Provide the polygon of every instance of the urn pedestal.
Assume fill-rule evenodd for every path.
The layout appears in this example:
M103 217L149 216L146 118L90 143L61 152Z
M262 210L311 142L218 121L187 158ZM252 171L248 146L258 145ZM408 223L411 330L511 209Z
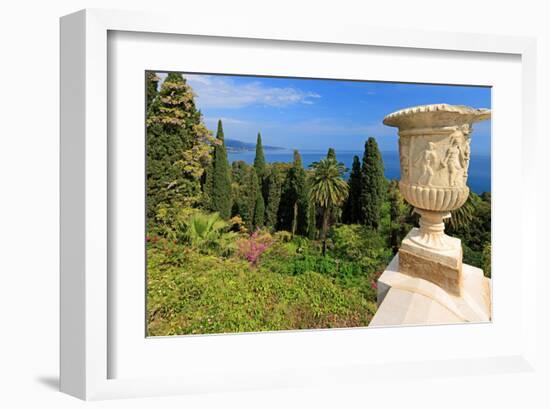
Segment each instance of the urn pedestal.
M445 220L451 217L451 211L459 209L469 197L467 182L470 157L470 141L473 123L491 118L489 110L443 104L435 104L409 108L394 112L385 117L383 124L398 128L399 141L400 173L399 189L405 199L420 216L419 227L411 230L402 242L398 254L379 280L379 304L390 287L396 295L400 291L411 292L439 305L446 312L442 316L452 310L459 321L488 320L490 316L490 301L489 280L485 279L481 270L470 266L463 265L461 240L445 235ZM388 320L377 313L373 321L382 325ZM413 323L426 321L419 318L411 319Z

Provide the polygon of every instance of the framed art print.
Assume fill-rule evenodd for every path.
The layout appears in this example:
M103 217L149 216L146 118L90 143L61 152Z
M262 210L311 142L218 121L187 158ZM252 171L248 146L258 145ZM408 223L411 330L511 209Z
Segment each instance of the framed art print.
M533 299L517 289L517 281L533 283L535 270L526 237L534 237L534 216L526 210L532 181L528 176L533 153L534 43L529 39L387 30L354 27L329 35L321 29L290 27L284 34L269 25L258 28L227 24L207 29L193 22L182 23L170 15L87 10L61 18L61 215L61 390L84 399L93 399L324 384L382 377L398 371L405 377L421 373L481 374L530 370L534 332ZM518 223L508 223L510 211L515 213Z
M154 336L362 327L374 324L446 323L490 321L490 290L491 210L491 143L489 122L469 134L447 147L447 136L430 134L434 150L424 152L421 139L405 136L398 143L393 130L385 127L379 119L399 107L434 101L460 102L465 105L490 107L490 87L379 82L147 71L145 75L147 95L146 122L146 215L147 335ZM398 179L407 195L404 177L414 176L399 168L417 170L418 184L426 189L437 178L448 185L434 201L455 209L449 228L463 237L464 259L462 292L487 301L479 304L479 316L466 317L458 308L455 316L447 314L448 307L435 301L424 321L401 321L397 311L388 312L386 322L382 315L391 298L402 297L405 290L394 286L381 302L378 287L383 281L381 276L416 221L416 213L401 194ZM418 305L405 301L402 309L412 314L431 298L427 295L405 291L421 297ZM409 254L399 251L401 266L421 275L426 266L402 264ZM435 115L452 116L451 106L428 105ZM443 196L454 194L452 188L464 195L455 203ZM434 270L433 287L443 289ZM490 108L471 111L489 117ZM468 288L470 277L480 281ZM483 273L465 262L475 263ZM443 233L440 240L451 240Z

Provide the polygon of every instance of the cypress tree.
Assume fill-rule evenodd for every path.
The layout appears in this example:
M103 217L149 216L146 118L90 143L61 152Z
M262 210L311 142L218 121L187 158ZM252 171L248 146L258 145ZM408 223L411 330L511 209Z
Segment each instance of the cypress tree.
M361 219L362 223L371 228L378 229L380 224L380 214L385 192L385 184L384 170L382 158L376 141L373 137L369 137L366 143L361 172L362 176L362 189L360 198L361 210Z
M238 184L239 185L243 185L246 177L247 173L248 166L245 161L241 160L237 160L239 161L234 161L231 166L232 170L232 180L233 182Z
M331 224L335 223L342 219L345 216L347 201L340 207L334 207L329 209L330 219ZM327 152L326 160L333 161L336 165L341 167L345 170L345 165L341 162L337 161L336 153L334 148L329 148ZM311 165L316 168L318 162L316 162Z
M307 192L306 179L306 175L299 152L295 149L293 164L289 171L285 180L278 217L279 221L279 229L287 230L292 232L292 234L307 234L308 226L307 227L308 215L307 217L309 202Z
M268 188L265 217L266 226L272 228L276 227L277 221L277 216L279 208L281 197L282 182L281 177L281 173L276 167L272 167L272 170L267 180L267 186Z
M212 181L211 206L212 210L219 213L222 218L226 219L230 217L231 213L232 204L230 171L224 139L224 135L222 121L219 119L216 137L217 141L214 152L212 171ZM208 183L208 176L207 178L207 185Z
M233 161L231 167L232 191L232 205L231 216L240 216L242 219L242 214L241 210L244 206L244 194L247 184L248 170L250 166L246 164L246 162L242 160Z
M311 205L309 198L309 185L307 181L307 176L306 171L302 168L299 169L300 177L299 175L300 180L299 181L301 188L298 192L298 207L297 228L297 232L302 235L307 236L310 228L309 223L310 220L309 209Z
M198 146L208 133L201 121L201 114L196 108L192 91L180 73L170 73L166 78L156 96L152 99L151 104L147 112L147 137L146 141L147 155L147 217L153 219L159 204L173 207L200 193L200 176L196 178L192 175L185 175L178 163L183 160L183 152ZM148 78L148 85L154 82L152 78Z
M344 208L343 217L344 222L349 223L358 223L361 219L361 194L362 184L361 186L362 177L361 164L358 156L356 154L353 158L353 162L350 176L348 180L349 190L349 195Z
M249 167L247 173L243 192L239 200L239 209L240 215L248 230L253 230L255 222L255 212L259 193L259 187L257 175L255 170L253 167ZM261 206L259 202L257 206Z
M277 226L277 230L282 230L291 231L292 229L294 217L294 206L297 201L297 193L295 189L296 170L293 164L290 169L286 173L282 190L280 204L277 218L278 222Z
M266 166L264 153L262 143L261 135L262 134L258 133L257 138L256 148L256 152L254 162L254 168L256 169L257 175L259 179L261 184L264 178L265 174L265 170Z
M255 228L260 228L264 226L265 210L265 206L263 196L258 184L257 188L256 199L254 211L254 223L253 223Z

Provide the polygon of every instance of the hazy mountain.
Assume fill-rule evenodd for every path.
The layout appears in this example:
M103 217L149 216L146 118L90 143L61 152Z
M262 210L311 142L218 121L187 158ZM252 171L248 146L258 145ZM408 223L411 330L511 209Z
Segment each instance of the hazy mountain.
M225 138L225 143L227 151L231 152L240 151L254 151L256 146L255 143L250 143L237 140L233 139L229 139ZM284 150L284 148L275 146L263 145L263 150Z

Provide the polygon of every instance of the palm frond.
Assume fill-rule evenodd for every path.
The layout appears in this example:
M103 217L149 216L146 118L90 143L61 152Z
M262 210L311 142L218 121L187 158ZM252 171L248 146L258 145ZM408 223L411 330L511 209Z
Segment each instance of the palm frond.
M203 213L196 213L190 217L186 224L185 238L186 238L192 246L199 247L207 246L219 238L222 233L228 228L228 223L220 217L218 213L207 214Z
M472 220L476 210L476 202L480 199L474 193L470 192L468 198L464 204L459 208L451 212L450 225L453 229L458 229L467 226Z

